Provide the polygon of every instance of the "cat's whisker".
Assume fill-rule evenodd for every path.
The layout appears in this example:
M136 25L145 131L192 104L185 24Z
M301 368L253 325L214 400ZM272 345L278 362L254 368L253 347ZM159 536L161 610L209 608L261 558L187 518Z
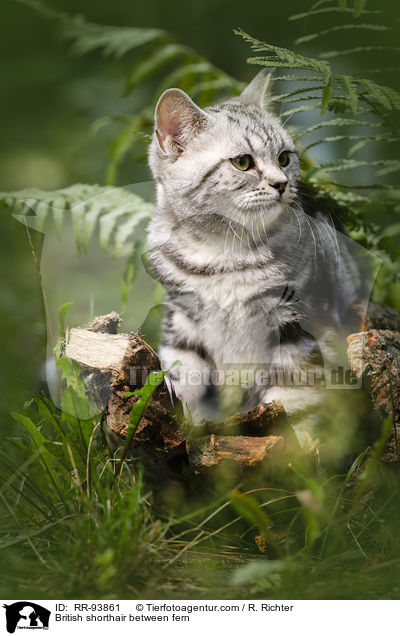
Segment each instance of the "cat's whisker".
M256 227L257 229L257 233L260 245L264 245L264 243L263 239L260 234L260 229L258 223ZM264 258L265 258L265 254L262 254L261 250L260 252L259 243L258 245L256 241L256 246L259 254ZM266 238L268 239L267 235Z
M336 244L337 249L339 266L340 266L341 258L340 248L337 236L337 232L334 223L331 213L329 211L329 216L331 223L332 224L325 222L328 227L331 231L334 237Z
M314 219L316 218L311 217L311 221L316 228L321 238L321 240L323 251L323 255L325 258L325 244L326 242L324 234L321 229L321 225L319 221L320 220Z
M314 248L314 259L316 262L317 258L317 246L315 236L307 214L304 214L303 218L307 223L310 229L313 240Z
M302 229L300 221L299 216L296 211L296 206L294 203L290 208L290 210L294 213L297 220L298 225L299 229L299 233L298 238L296 243L296 247L299 243L302 235Z

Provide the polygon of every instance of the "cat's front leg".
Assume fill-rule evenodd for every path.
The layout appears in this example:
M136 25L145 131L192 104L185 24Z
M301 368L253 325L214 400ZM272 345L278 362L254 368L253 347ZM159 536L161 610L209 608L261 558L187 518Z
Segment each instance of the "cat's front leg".
M200 422L203 418L212 419L216 408L216 403L213 397L213 388L211 382L211 376L212 370L210 366L199 354L192 350L185 350L180 347L168 346L161 346L159 353L163 369L169 368L175 362L179 360L181 364L172 368L169 374L170 379L176 394L182 401L186 413L195 424Z
M324 391L322 387L304 386L295 387L293 386L273 386L266 389L261 396L260 401L267 404L274 402L279 402L284 408L287 414L289 415L293 430L301 447L306 448L312 448L317 434L316 431L319 419L319 411L323 403L324 397Z

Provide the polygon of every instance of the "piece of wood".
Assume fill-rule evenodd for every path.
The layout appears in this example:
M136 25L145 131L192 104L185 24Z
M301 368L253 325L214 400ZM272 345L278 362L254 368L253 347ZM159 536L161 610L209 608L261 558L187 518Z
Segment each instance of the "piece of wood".
M283 447L284 441L282 436L251 437L242 435L240 436L226 436L213 434L206 437L191 440L187 442L188 452L190 463L194 470L198 471L218 465L223 461L229 460L239 463L244 467L251 467L256 465L271 457L272 454Z
M400 312L390 307L376 303L369 302L366 314L364 305L356 303L352 305L352 309L359 318L359 331L368 331L372 329L381 330L385 330L400 331Z
M369 382L372 401L375 407L385 415L392 418L393 432L385 447L382 458L387 462L400 461L400 332L386 329L371 329L360 333L349 335L348 340L348 356L351 367L357 377L363 377Z
M98 332L88 329L73 328L67 331L66 340L66 356L87 367L98 369L102 371L112 371L116 372L121 371L124 365L124 360L132 345L128 334L112 334Z

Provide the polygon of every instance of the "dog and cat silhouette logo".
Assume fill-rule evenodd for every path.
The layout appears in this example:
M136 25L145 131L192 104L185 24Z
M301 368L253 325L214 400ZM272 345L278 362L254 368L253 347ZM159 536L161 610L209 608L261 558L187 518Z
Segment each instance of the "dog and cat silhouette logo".
M15 632L16 628L21 629L48 629L49 620L51 612L47 609L39 605L29 601L20 601L9 605L5 604L3 606L6 611L6 623L7 631L12 634Z

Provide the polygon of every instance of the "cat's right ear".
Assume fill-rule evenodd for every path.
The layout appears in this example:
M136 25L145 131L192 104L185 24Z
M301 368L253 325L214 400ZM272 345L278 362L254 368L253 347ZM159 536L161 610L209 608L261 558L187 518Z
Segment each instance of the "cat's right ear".
M161 96L156 106L155 115L155 133L160 147L163 152L167 154L178 155L184 151L190 139L201 131L207 124L209 120L208 115L193 102L182 90L173 88L165 91Z
M239 98L240 102L244 104L255 105L259 107L263 110L267 108L271 97L272 73L267 71L267 69L262 69L253 79L240 95Z

